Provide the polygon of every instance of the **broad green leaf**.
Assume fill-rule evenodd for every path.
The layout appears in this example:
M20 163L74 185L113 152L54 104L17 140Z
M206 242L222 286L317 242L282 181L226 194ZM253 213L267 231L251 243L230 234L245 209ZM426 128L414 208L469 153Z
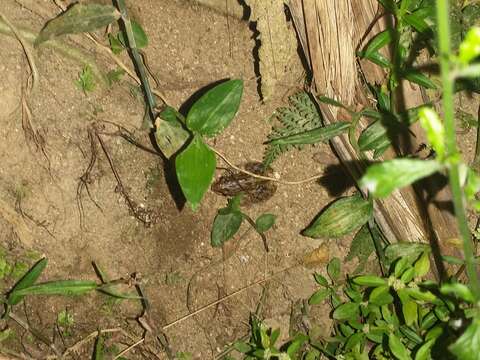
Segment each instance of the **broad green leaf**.
M429 142L432 147L435 151L437 155L440 160L444 158L445 154L445 129L443 123L438 116L438 114L432 109L428 107L424 107L419 110L419 115L420 123L422 127L425 131Z
M275 223L276 219L276 215L267 213L264 213L257 218L255 222L256 230L259 232L265 232L271 228Z
M239 108L243 90L243 80L229 80L218 85L206 92L200 99L195 102L189 111L186 120L187 127L191 130L205 136L214 136L227 127L233 119Z
M384 198L391 194L394 190L411 184L416 181L443 169L443 165L435 160L428 160L408 159L396 159L387 161L370 166L360 181L360 186L367 188L372 195L377 198Z
M446 283L441 286L440 291L443 294L453 295L469 303L474 303L475 299L470 289L466 285L459 283Z
M368 58L371 54L376 52L388 44L392 41L392 30L388 29L381 32L376 35L370 40L366 46L363 51L363 57Z
M415 360L430 360L431 358L431 349L436 341L433 339L422 344L418 349L415 354Z
M353 260L354 256L358 258L359 266L355 269L354 273L360 272L363 267L367 262L370 255L375 252L375 247L373 238L369 228L367 224L359 230L351 242L349 252L345 259L346 262ZM372 230L375 234L375 236L381 236L377 228L375 226Z
M433 303L436 302L437 298L433 293L427 290L422 290L419 288L410 287L412 288L408 288L402 289L403 292L409 296L417 300Z
M19 294L19 290L20 291L33 285L38 279L41 274L45 268L47 264L47 258L42 258L20 279L10 291L7 296L7 305L15 305L19 303L23 299L24 295Z
M404 345L401 341L394 333L390 333L389 335L388 342L389 347L394 356L399 360L410 360L411 358L408 351Z
M418 345L422 344L423 342L423 338L419 335L410 327L406 325L403 325L399 327L400 332L409 340Z
M175 122L166 121L161 118L157 118L155 122L156 127L155 132L155 136L156 142L165 157L168 158L175 154L184 146L188 139L190 135L182 126L178 126Z
M195 135L193 139L187 147L175 159L177 177L181 188L184 195L193 210L197 210L196 209L208 188L212 180L216 166L216 160L214 152L205 144L199 135Z
M404 284L407 284L411 282L415 276L415 270L413 267L409 267L402 275L400 279Z
M339 258L335 257L330 260L330 261L327 266L327 272L333 282L335 282L340 278L341 272L341 263Z
M361 197L362 196L358 194L352 196L339 199L327 206L307 229L303 230L303 235L314 238L336 238L350 233L362 226L368 221L372 214L373 209L371 203Z
M337 320L347 320L352 319L352 320L356 319L359 315L359 304L350 302L341 305L336 308L333 313L333 318Z
M144 48L148 46L148 38L145 32L141 26L141 25L136 22L132 20L131 21L132 31L133 33L135 44L138 49ZM127 41L125 40L125 36L123 32L118 33L118 40L126 49L127 45Z
M462 63L467 64L469 63L480 55L480 27L475 26L470 29L467 33L464 39L461 43L459 49L459 59Z
M326 287L328 286L328 280L323 276L321 274L315 273L314 276L315 281L320 285Z
M63 13L54 19L48 22L44 28L43 28L35 41L36 46L56 36L93 31L97 29L108 25L120 18L120 12L114 7L110 5L92 4L75 4L69 8Z
M365 337L365 334L361 332L359 332L350 336L347 341L345 345L345 350L348 351L352 349L357 345L363 341Z
M211 246L216 247L222 246L224 242L232 238L238 231L243 221L244 216L238 208L238 206L233 204L236 200L228 204L230 205L226 207L219 210L215 218L212 226L211 237Z
M396 278L400 278L403 273L410 267L411 267L410 262L408 258L401 258L396 262L394 270L394 274Z
M252 349L252 347L248 344L244 342L240 341L238 341L234 343L234 347L238 352L245 353L245 354L250 352Z
M57 281L51 281L43 283L35 284L26 288L17 290L11 294L14 295L19 296L34 295L64 295L66 296L83 294L93 290L95 290L99 287L95 281L83 280L59 280Z
M390 290L389 286L385 285L381 286L379 286L373 289L369 297L369 302L376 305L380 306L387 305L392 303L394 299L392 295L390 294Z
M424 251L430 251L430 247L426 244L422 243L399 242L394 244L388 245L385 251L385 256L387 260L391 263L400 258L408 258L408 262L411 263L415 261Z
M320 303L331 295L331 290L327 288L323 288L323 289L318 290L310 297L308 301L309 305L315 305Z
M420 258L416 261L414 265L415 275L417 277L422 277L426 275L429 272L430 268L430 263L429 254L428 252L424 252Z
M477 360L480 353L480 319L476 318L473 321L464 332L456 341L454 344L449 346L449 350L459 359L464 360Z
M375 275L361 275L363 276L358 276L353 279L353 282L358 285L372 287L382 286L388 284L387 280Z
M405 322L407 326L410 326L417 323L418 315L418 306L416 302L412 300L410 300L403 303L402 304L402 311L404 316Z
M335 122L335 123L322 127L300 133L279 138L273 140L267 143L273 145L296 145L313 144L322 142L326 142L334 137L346 132L350 127L350 123L346 122Z
M299 333L294 338L291 342L287 349L287 353L289 357L288 359L295 359L295 357L296 353L300 350L304 343L309 340L309 337L303 334ZM284 358L280 357L278 358L281 360ZM287 359L286 357L285 360Z
M405 70L402 74L402 77L409 81L417 84L425 88L430 89L435 89L437 88L433 81L428 77L424 74L416 70L412 69L407 69L409 70Z

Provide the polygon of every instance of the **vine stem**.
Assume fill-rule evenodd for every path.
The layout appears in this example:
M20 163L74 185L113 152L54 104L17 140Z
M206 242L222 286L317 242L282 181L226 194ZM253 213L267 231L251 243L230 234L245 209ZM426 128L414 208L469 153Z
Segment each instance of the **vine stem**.
M452 159L449 171L449 180L452 192L455 213L457 220L461 237L463 241L463 247L467 274L471 290L477 302L480 300L480 285L476 269L474 252L472 240L465 213L464 198L460 183L459 172L459 154L457 149L454 114L454 80L451 76L452 70L451 58L452 56L451 49L449 15L449 0L437 0L436 4L438 27L439 49L442 87L443 93L443 106L446 141L446 148L448 157Z

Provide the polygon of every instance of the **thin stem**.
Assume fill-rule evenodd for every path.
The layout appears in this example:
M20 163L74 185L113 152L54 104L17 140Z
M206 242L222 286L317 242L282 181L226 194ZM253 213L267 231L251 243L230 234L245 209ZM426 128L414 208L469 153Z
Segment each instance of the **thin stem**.
M147 100L152 121L154 120L156 116L155 112L156 104L148 79L143 62L142 61L135 42L132 26L127 14L127 8L126 10L125 0L116 0L119 9L121 13L123 22L124 24L129 46L134 62L134 63L137 68L139 75L145 94Z
M480 301L480 285L476 270L474 252L472 240L465 213L463 193L460 185L459 172L459 162L457 159L459 156L456 144L456 139L454 113L454 83L450 75L452 70L450 61L451 55L450 30L449 17L449 0L437 0L436 4L437 12L439 47L439 52L443 98L443 107L445 127L447 156L452 159L449 174L449 180L452 192L455 213L457 220L461 237L463 241L463 245L467 275L469 279L470 287L477 301Z

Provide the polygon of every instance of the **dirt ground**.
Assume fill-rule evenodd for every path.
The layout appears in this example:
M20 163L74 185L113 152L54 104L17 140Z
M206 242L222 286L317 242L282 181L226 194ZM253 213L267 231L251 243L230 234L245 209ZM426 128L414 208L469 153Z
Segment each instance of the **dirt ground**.
M287 339L292 305L310 296L315 287L311 274L315 271L324 272L324 264L308 269L301 265L303 257L322 243L301 236L300 232L331 199L325 188L315 182L294 186L280 185L272 199L244 209L253 219L265 211L277 215L277 224L268 233L270 252L266 253L259 237L244 224L226 260L221 250L212 248L209 241L211 225L217 209L226 205L226 198L208 191L197 213L186 207L179 209L175 200L178 189L171 177L171 166L158 155L141 150L118 135L118 126L125 128L147 149L154 149L147 132L142 129L144 103L138 87L126 77L111 87L98 86L86 95L74 85L83 65L53 48L41 47L33 52L39 72L38 88L27 100L31 115L22 106L29 68L20 44L14 37L0 34L1 73L0 94L0 206L1 244L8 259L25 259L30 266L43 253L50 262L40 280L69 279L98 279L92 265L94 261L110 279L128 278L135 273L150 304L145 318L153 330L143 343L129 351L125 358L168 358L151 336L164 332L172 353L191 353L194 359L214 359L231 343L248 335L250 314L260 309L260 315L269 325L282 327L282 337ZM210 144L236 164L262 159L264 141L272 125L270 118L276 107L287 104L287 96L302 88L304 70L299 59L293 59L273 97L266 104L260 101L253 53L256 45L254 30L249 22L226 16L188 1L172 0L143 0L132 2L130 10L148 33L149 45L145 51L152 71L160 81L160 90L172 106L180 107L199 94L205 86L225 78L239 78L245 81L244 95L239 113L232 125ZM77 297L30 297L14 311L17 316L51 342L50 346L45 345L24 328L12 321L2 325L14 329L14 335L1 344L5 351L35 358L58 354L77 344L70 353L70 358L85 359L92 355L94 338L87 335L100 329L115 329L107 336L106 345L120 351L142 337L143 329L135 319L142 311L136 301L112 301L99 293ZM38 32L46 22L61 11L52 0L2 0L0 10L16 27ZM325 145L300 151L290 152L274 163L273 168L283 179L302 179L318 173L334 159ZM81 34L61 39L67 44L94 58L100 69L105 72L116 68L115 64ZM134 205L153 221L147 227L134 216L122 193L112 167ZM73 315L74 323L66 336L56 324L57 314L66 309ZM349 244L346 240L327 242L326 251L331 256L345 256ZM191 317L183 317L227 295L225 300ZM325 307L321 319L328 334L327 311ZM123 53L121 59L131 67L131 60ZM4 291L12 284L5 280Z

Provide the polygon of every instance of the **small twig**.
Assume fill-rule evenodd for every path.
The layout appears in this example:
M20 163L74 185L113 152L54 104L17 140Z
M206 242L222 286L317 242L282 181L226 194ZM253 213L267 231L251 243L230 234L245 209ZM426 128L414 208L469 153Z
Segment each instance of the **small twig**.
M261 284L270 280L279 274L283 273L301 265L297 264L281 270L263 279L261 279L242 288L222 298L208 304L195 311L188 314L164 326L162 329L165 330L182 322L198 314L231 298L236 296L241 293L257 285Z
M243 214L244 218L246 219L255 231L259 234L262 239L265 250L268 254L269 250L269 249L266 237L264 233L260 231L258 231L255 223L251 217L244 213Z
M136 342L125 349L118 354L112 359L115 360L119 358L124 355L131 350L145 341L145 338L142 338Z
M32 76L32 84L31 91L33 92L37 89L39 75L38 74L38 70L36 66L33 54L27 42L16 28L1 11L0 13L0 17L6 25L10 28L12 32L20 43L26 56L31 70Z
M124 335L131 339L133 338L125 332L122 328L112 328L110 329L98 330L93 332L70 347L66 349L60 357L58 357L62 359L66 357L69 353L78 351L78 349L91 340L96 338L102 334L107 333L121 332Z
M313 181L318 179L324 176L324 174L319 174L305 179L293 181L284 180L266 176L256 174L247 170L245 170L235 165L230 161L221 153L217 150L212 147L210 147L215 153L218 156L228 165L234 169L240 172L259 179L267 180L275 182L286 185L297 185Z

